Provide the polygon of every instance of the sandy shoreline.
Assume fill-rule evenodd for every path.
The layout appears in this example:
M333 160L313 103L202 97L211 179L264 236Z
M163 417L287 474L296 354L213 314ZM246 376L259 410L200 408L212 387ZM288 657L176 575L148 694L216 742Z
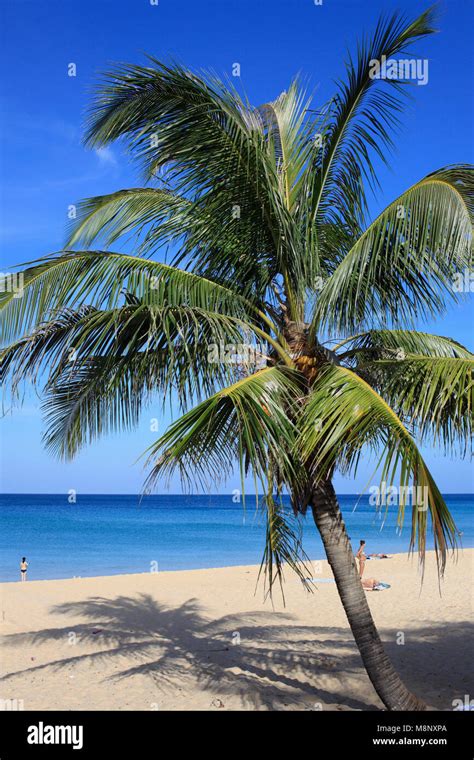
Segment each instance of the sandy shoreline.
M380 709L381 704L365 674L333 582L321 582L313 594L306 594L296 577L288 572L285 586L286 608L277 592L274 609L269 601L263 602L263 585L255 589L258 566L246 566L201 570L193 570L0 584L1 611L0 698L22 701L24 709L142 710L171 709L231 710L248 709L304 710L319 709L357 710ZM472 661L474 652L472 587L474 548L459 552L457 563L449 562L440 597L433 553L428 554L424 583L421 590L416 558L401 554L367 563L366 575L387 582L392 588L368 594L370 606L389 654L409 687L436 708L452 710L452 701L473 693ZM332 574L326 561L317 561L315 576L329 580Z

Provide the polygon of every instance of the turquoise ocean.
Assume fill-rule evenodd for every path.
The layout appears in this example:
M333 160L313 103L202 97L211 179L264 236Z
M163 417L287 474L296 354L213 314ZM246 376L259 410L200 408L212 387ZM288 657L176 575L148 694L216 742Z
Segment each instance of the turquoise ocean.
M29 580L49 579L188 569L218 567L260 563L266 534L264 512L256 509L255 498L247 497L245 511L241 503L234 503L231 495L160 495L144 497L129 495L77 495L76 503L69 503L67 494L55 495L11 494L0 497L0 581L18 581L20 557L26 556L29 563ZM343 495L339 499L348 531L355 550L361 538L367 540L367 552L406 552L409 544L409 514L404 528L400 533L396 523L396 506L378 514L367 496ZM445 495L460 534L460 545L474 548L474 494ZM294 526L302 532L304 550L313 559L324 558L324 551L310 514ZM433 546L429 538L428 548Z

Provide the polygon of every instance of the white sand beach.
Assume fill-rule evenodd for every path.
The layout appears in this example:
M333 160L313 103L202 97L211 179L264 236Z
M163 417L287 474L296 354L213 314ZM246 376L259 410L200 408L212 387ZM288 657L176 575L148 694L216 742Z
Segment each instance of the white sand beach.
M313 594L307 594L295 576L287 572L285 588L286 608L277 592L273 603L263 600L263 584L255 590L258 566L214 569L0 584L1 611L0 698L18 700L25 710L240 710L244 709L307 710L367 710L383 708L363 668L333 582L320 582ZM449 561L440 594L433 552L428 555L422 588L416 559L403 554L367 562L366 577L375 577L392 585L388 590L368 593L370 607L391 659L409 687L437 709L453 710L452 701L473 693L473 649L472 584L474 549L460 551L457 562ZM326 561L315 566L318 578L332 578Z

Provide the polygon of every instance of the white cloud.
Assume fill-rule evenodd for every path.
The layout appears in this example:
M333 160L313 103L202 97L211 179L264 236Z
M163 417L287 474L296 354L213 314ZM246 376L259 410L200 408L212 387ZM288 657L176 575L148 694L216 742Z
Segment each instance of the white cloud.
M117 160L111 148L107 147L103 147L95 149L95 153L99 159L99 161L102 165L113 166L117 166Z

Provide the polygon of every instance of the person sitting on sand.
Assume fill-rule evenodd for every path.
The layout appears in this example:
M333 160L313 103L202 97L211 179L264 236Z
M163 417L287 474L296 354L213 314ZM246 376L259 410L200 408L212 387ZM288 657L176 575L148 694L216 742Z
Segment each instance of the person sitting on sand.
M26 557L23 557L20 565L21 581L24 582L27 580L27 574L28 562L26 561Z
M360 545L358 550L355 556L358 560L359 564L359 577L362 578L366 561L366 556L364 552L366 543L365 540L360 540Z
M374 578L370 578L368 579L362 579L361 581L362 585L365 590L372 591L376 589L376 588L380 583L379 581Z
M368 591L379 591L391 588L389 583L382 582L374 578L371 578L362 580L361 578L361 583L363 588Z

